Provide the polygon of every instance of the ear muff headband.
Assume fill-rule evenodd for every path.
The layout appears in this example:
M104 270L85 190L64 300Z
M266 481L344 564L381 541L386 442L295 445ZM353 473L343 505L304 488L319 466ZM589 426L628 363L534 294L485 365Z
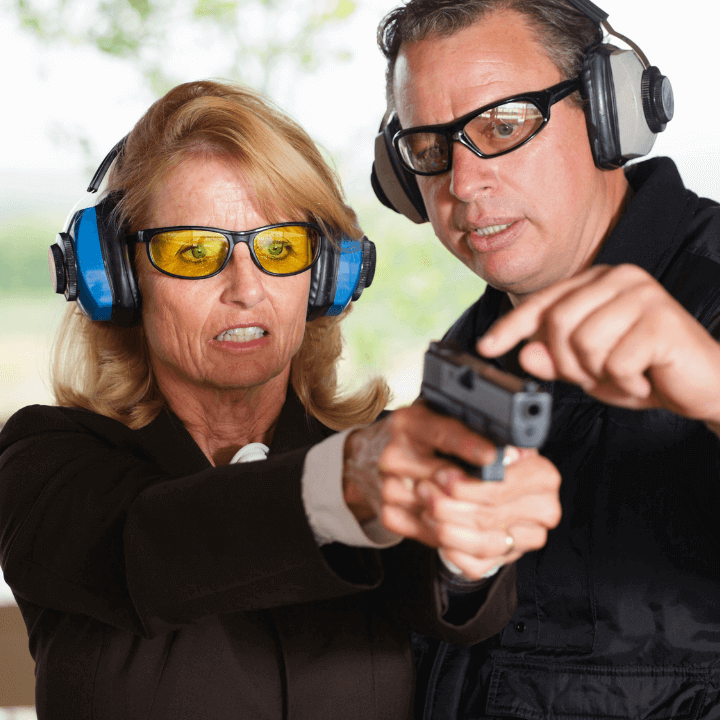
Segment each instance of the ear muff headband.
M593 158L597 168L616 169L629 160L649 154L658 132L663 131L675 112L671 83L656 67L650 65L642 50L632 41L614 30L607 22L608 14L589 0L566 0L575 8L608 32L628 44L633 51L624 51L609 45L595 44L587 51L581 72L582 87L581 92L587 103L586 115ZM375 143L375 158L371 174L371 183L377 197L386 206L418 223L427 221L427 214L415 177L400 164L392 139L401 126L395 114L386 113Z
M94 175L87 189L88 194L97 192L102 182L112 163L115 159L123 150L129 136L126 135L113 147L103 160Z
M567 2L576 8L580 12L598 24L602 24L610 15L589 0L567 0Z

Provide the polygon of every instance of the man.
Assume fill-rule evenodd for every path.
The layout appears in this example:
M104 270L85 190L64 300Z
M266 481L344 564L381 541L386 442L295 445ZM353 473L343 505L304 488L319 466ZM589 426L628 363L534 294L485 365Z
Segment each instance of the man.
M416 717L431 720L502 718L720 718L720 535L717 522L720 489L720 208L685 189L673 163L664 157L621 169L628 155L647 154L649 146L626 154L605 142L603 124L614 115L638 114L654 134L673 116L669 85L657 70L647 70L644 108L638 76L637 105L595 86L598 70L614 70L619 57L600 45L604 13L586 0L413 0L384 19L378 37L388 60L388 99L397 116L376 153L373 183L380 198L417 221L428 218L444 247L489 283L485 293L446 334L516 373L527 372L547 382L554 395L553 428L542 453L561 470L563 518L544 547L517 560L518 609L501 634L470 649L420 639ZM395 187L387 183L388 161L383 149L395 149Z

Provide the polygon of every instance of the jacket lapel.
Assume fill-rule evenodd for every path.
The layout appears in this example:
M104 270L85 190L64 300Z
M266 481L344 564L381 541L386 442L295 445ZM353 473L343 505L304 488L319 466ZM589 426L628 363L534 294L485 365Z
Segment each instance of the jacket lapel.
M627 178L636 193L629 206L632 210L623 214L610 236L600 249L594 264L617 265L621 263L630 263L641 267L659 280L673 258L681 248L686 236L685 230L697 203L697 196L684 188L681 178L673 161L668 158L654 158L640 164L631 166L626 172ZM659 206L663 207L663 213L656 212Z

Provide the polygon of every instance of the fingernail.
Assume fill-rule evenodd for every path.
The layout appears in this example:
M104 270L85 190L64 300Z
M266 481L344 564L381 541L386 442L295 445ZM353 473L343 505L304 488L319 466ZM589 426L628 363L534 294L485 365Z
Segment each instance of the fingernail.
M520 453L517 447L511 446L505 446L504 450L503 465L506 466L510 465L518 461L520 457Z
M462 477L461 473L453 469L442 469L436 473L435 478L439 484L445 487L452 481L459 479Z
M498 338L491 332L484 335L478 342L478 346L480 346L485 350L491 350L496 343Z
M498 456L502 448L496 446L494 450L489 450L486 445L485 447L475 447L475 457L478 465L489 465L492 463L497 462Z

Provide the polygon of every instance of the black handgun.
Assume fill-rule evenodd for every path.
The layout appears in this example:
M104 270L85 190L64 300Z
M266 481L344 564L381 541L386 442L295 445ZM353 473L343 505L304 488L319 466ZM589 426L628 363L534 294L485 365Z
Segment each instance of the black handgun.
M455 457L449 458L469 475L485 480L502 480L504 475L503 447L508 444L520 447L540 447L546 438L550 426L552 399L549 393L541 391L537 383L519 378L461 350L455 343L431 342L425 356L421 394L428 406L435 411L458 419L471 429L489 439L498 446L498 454L494 463L480 469Z

